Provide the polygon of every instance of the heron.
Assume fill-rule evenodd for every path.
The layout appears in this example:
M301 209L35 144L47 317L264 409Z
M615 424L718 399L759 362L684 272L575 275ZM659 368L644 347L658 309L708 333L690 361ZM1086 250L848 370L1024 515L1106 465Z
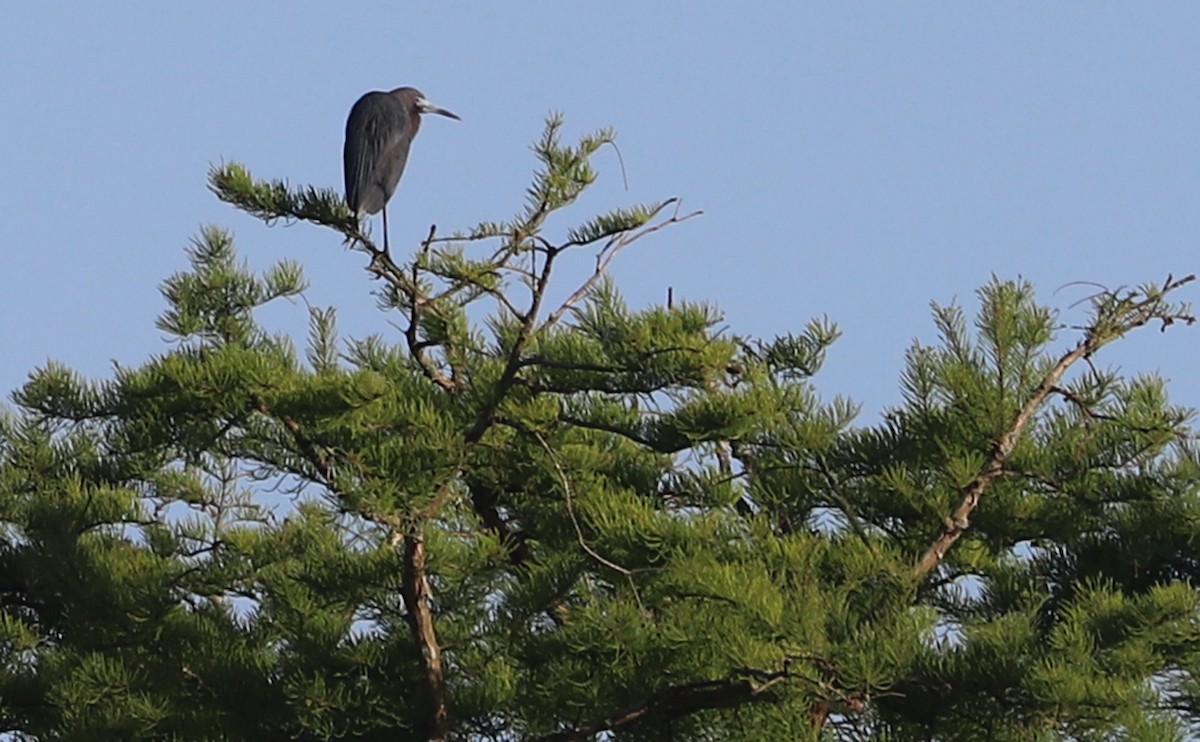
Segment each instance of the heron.
M374 91L363 94L353 106L347 119L344 150L345 197L348 205L358 218L382 211L385 253L389 253L386 205L392 196L404 171L411 144L419 129L422 114L433 113L461 121L456 114L432 103L416 88L402 87L386 92Z

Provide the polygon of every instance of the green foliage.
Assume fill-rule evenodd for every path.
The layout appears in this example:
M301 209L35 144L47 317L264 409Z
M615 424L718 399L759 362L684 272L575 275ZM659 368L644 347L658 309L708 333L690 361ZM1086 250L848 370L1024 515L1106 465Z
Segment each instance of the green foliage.
M614 138L606 129L564 146L557 115L533 149L540 166L514 217L428 240L403 264L373 245L333 192L256 180L239 164L215 166L209 184L220 198L267 221L302 220L329 227L367 257L395 334L339 339L334 309L308 308L305 346L260 324L255 310L306 289L300 266L285 261L257 276L238 261L228 233L206 228L188 251L192 269L167 279L159 328L175 340L168 352L93 382L55 363L35 371L0 421L0 728L34 739L588 739L605 732L620 740L1185 739L1196 716L1200 662L1196 576L1200 465L1188 410L1171 405L1158 377L1124 377L1098 366L1097 351L1143 324L1191 322L1187 308L1167 301L1189 279L1095 295L1087 326L1065 332L1027 283L994 279L980 290L975 320L960 306L933 306L939 343L910 349L898 406L864 425L850 400L821 400L815 383L838 328L823 318L774 340L730 335L710 305L630 308L604 273L610 261L633 242L683 219L674 200L609 210L555 237L546 218L579 199L596 177L589 158ZM589 251L597 270L572 290L553 290L560 262Z

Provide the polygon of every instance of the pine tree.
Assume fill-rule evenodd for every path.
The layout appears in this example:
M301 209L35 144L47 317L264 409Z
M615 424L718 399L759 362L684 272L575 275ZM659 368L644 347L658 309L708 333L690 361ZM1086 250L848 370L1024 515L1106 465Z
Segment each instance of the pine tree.
M1104 347L1136 329L1194 321L1172 295L1193 277L1094 294L1087 324L1066 328L1026 282L994 279L982 288L974 321L959 306L933 307L940 343L910 349L899 403L875 423L858 421L851 401L821 401L815 379L839 330L825 319L773 340L730 333L713 306L685 302L636 310L626 304L605 270L625 247L689 217L674 200L609 211L559 235L546 224L596 180L589 158L614 139L607 129L565 146L557 116L533 148L540 164L521 210L510 220L428 237L407 262L377 248L334 192L257 180L238 164L214 166L209 181L217 197L268 222L296 219L331 228L362 255L396 334L339 339L334 308L309 308L310 335L301 343L259 324L257 309L306 291L301 266L286 260L258 275L240 263L228 232L205 228L189 250L191 269L166 280L160 329L175 340L166 353L91 381L56 363L34 371L0 425L0 728L22 739L892 740L1185 739L1200 708L1200 594L1193 585L1200 520L1200 467L1188 410L1169 403L1163 381L1151 375L1127 377L1099 366ZM562 263L590 253L595 270L577 286L560 286Z

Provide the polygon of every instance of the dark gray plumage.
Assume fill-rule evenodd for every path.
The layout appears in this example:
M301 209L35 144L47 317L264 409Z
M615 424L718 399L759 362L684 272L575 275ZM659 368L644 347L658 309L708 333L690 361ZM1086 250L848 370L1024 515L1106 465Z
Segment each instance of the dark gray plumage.
M389 250L386 205L392 196L404 171L411 144L419 129L422 113L434 113L459 120L457 115L428 101L418 89L403 87L387 92L375 91L364 94L353 106L347 119L344 152L345 195L348 206L360 217L383 211L384 251Z

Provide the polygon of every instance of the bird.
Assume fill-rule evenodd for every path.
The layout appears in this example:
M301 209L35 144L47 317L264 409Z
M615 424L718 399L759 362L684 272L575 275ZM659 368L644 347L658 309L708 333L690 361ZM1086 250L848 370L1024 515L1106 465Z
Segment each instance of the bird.
M346 125L344 155L345 198L350 210L359 218L383 211L384 253L389 253L386 205L392 196L404 171L411 144L419 129L422 114L433 113L461 121L459 116L429 101L422 92L412 87L401 87L388 92L373 91L363 94L351 108Z

